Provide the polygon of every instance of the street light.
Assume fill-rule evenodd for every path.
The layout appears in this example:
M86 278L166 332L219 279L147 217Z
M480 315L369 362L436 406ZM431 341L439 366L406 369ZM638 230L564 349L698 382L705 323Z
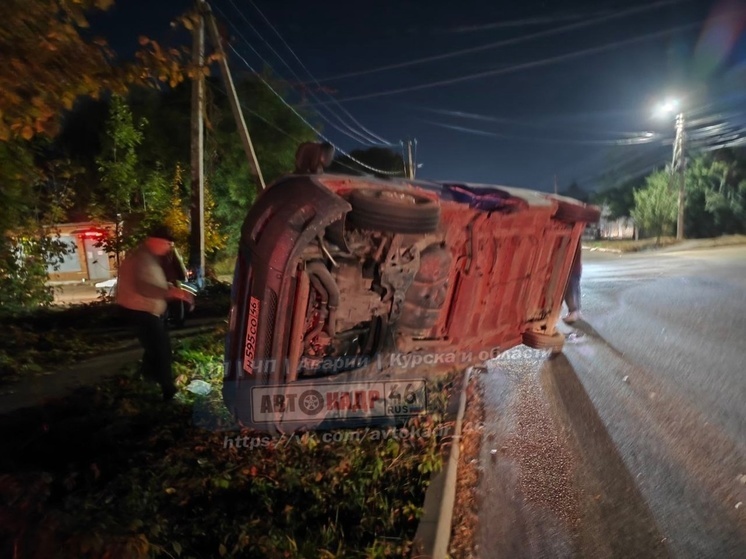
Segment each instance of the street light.
M678 173L679 184L678 195L678 211L676 236L677 240L684 240L684 217L685 195L685 160L684 156L685 126L685 116L678 99L670 98L661 103L655 111L654 115L660 118L676 114L675 135L671 168L671 182L672 188Z
M661 103L655 110L654 115L660 118L662 118L675 113L679 110L680 105L680 101L675 98L668 98Z

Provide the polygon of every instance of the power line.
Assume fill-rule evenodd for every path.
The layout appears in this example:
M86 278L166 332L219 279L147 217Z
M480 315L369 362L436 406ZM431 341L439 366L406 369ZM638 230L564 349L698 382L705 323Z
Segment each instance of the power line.
M442 60L506 46L514 45L533 40L567 32L604 22L622 18L639 13L656 9L689 0L664 0L652 4L640 6L612 14L594 18L583 22L566 25L561 27L531 34L511 39L503 40L441 54L383 66L375 68L339 74L319 79L320 82L333 81L390 70L403 68L420 64Z
M318 78L317 80L276 28L254 2L249 0L250 4L259 14L276 35L306 73L312 80L314 84L321 88ZM394 144L369 130L363 125L346 109L332 96L327 93L327 95L339 109L343 112L356 124L373 138L382 144L390 146ZM232 5L234 0L229 0Z
M261 115L261 114L247 107L243 103L239 103L243 111L249 113L277 131L296 142L300 144L303 140L297 138ZM209 82L208 83L209 86L221 92L225 95L228 93L221 87L213 83Z
M581 175L576 181L580 184L592 184L605 183L608 187L612 188L632 179L638 178L647 174L651 171L662 166L661 158L664 151L658 152L648 152L641 154L636 154L617 165L602 170ZM665 153L670 154L668 148Z
M352 134L339 127L317 108L316 112L323 120L343 134L358 142L365 144L370 143L370 140L350 127L337 116L338 120L353 133ZM222 15L233 29L261 61L275 73L281 75L272 66L257 50L219 7L216 6L216 10ZM300 83L300 78L287 63L246 18L239 12L251 28L270 49L275 55L290 71ZM308 93L319 103L323 102L311 92Z
M713 146L709 146L709 147L705 149L699 150L705 152L715 151L720 149L731 148L746 146L746 136L737 140L725 144L721 144Z
M536 68L570 60L614 49L619 47L663 37L671 33L691 29L700 25L700 22L693 22L688 24L671 28L664 30L602 45L543 59L495 69L460 76L417 85L364 94L342 98L336 101L343 102L379 97L449 85L481 78L506 74L524 70Z
M279 94L249 63L232 45L228 45L232 52L242 60L249 70L255 74L262 83L287 107L305 124L321 138L329 143L338 151L359 165L367 169L380 174L393 176L401 174L398 172L393 172L381 170L373 167L355 158L335 144L318 130L302 115Z
M487 30L536 26L540 26L563 22L583 20L586 17L605 15L609 14L610 10L605 10L594 13L578 13L563 15L557 14L545 17L529 17L524 19L508 20L502 20L490 23L469 25L464 25L445 31L445 33L454 34L459 34L477 32L482 32Z
M600 145L611 146L636 145L656 142L660 140L660 136L649 132L642 132L641 137L617 140L588 140L566 139L539 137L524 137L465 127L454 125L423 119L418 120L432 125L467 133L504 139L534 142L561 144Z
M603 166L603 170L585 174L578 179L582 183L593 183L601 181L612 187L627 181L644 175L657 168L661 168L670 155L670 147L673 143L673 138L667 137L655 143L632 146L622 151L616 150L612 153L600 154L592 157L593 162L584 160L585 168ZM690 151L694 153L705 153L719 149L740 147L746 145L746 125L743 114L736 112L718 112L718 102L696 107L687 111L695 111L701 116L695 121L689 121L687 134ZM577 168L577 162L566 167L562 174L566 174ZM723 118L731 118L730 122L712 122ZM706 114L705 111L715 109L712 114ZM606 161L600 160L607 157Z
M648 149L642 153L635 153L610 161L611 165L602 171L585 176L581 182L596 182L600 180L609 181L612 176L614 186L645 174L664 165L663 157L670 157L670 146L673 142L672 138L668 139L655 146L658 148L652 151ZM700 130L688 131L688 151L695 153L705 153L721 149L739 147L746 145L746 127L739 125L733 125L725 132L718 130ZM668 147L665 152L660 149L664 147ZM632 149L644 149L641 147ZM692 139L693 135L697 139Z
M424 111L459 118L523 127L542 130L546 129L550 129L576 132L586 134L624 136L634 138L646 133L646 132L615 131L607 129L600 131L594 131L561 125L553 125L549 124L532 122L525 119L521 119L471 113L461 111L430 108L419 105L414 108Z

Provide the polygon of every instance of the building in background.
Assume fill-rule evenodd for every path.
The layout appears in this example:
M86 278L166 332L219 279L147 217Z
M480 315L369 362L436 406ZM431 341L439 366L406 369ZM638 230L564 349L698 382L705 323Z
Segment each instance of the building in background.
M101 243L115 228L114 223L90 222L57 224L53 227L60 233L60 241L64 242L70 249L58 267L48 266L49 284L54 285L90 282L94 283L106 280L116 275L116 260L114 254L107 253Z
M634 219L631 217L622 217L615 219L610 219L610 211L607 205L603 205L601 216L598 224L599 232L599 237L603 239L635 239L637 234Z
M601 238L612 239L634 239L636 234L634 219L630 217L625 217L614 220L605 220L602 216L600 224L600 230Z

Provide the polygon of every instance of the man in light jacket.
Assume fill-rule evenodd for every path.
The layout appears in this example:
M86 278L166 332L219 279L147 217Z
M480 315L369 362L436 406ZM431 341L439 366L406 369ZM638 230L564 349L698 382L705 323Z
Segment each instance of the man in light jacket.
M167 299L182 299L192 306L193 302L192 295L178 287L169 285L159 259L173 249L173 236L165 226L157 226L152 229L144 242L130 252L120 266L118 275L116 303L120 306L125 319L132 327L144 350L142 361L142 373L145 378L160 383L164 400L171 400L177 391L172 374L172 360L170 339L163 317L167 307Z

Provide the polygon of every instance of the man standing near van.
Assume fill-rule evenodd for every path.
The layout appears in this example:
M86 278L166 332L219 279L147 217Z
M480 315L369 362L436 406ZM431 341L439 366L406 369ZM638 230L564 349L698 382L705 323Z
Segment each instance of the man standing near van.
M157 226L151 230L145 241L128 254L120 266L118 276L116 301L127 321L132 327L144 350L142 361L142 373L145 378L160 383L164 400L171 400L177 391L172 374L172 360L170 339L163 316L166 310L168 299L181 299L193 305L193 297L182 289L169 285L159 259L169 253L173 246L173 236L165 226Z
M570 271L570 275L568 281L565 294L565 302L568 308L568 314L563 319L564 323L571 324L581 318L580 305L581 307L581 297L580 284L582 272L581 251L582 253L582 239L578 239L576 250Z

